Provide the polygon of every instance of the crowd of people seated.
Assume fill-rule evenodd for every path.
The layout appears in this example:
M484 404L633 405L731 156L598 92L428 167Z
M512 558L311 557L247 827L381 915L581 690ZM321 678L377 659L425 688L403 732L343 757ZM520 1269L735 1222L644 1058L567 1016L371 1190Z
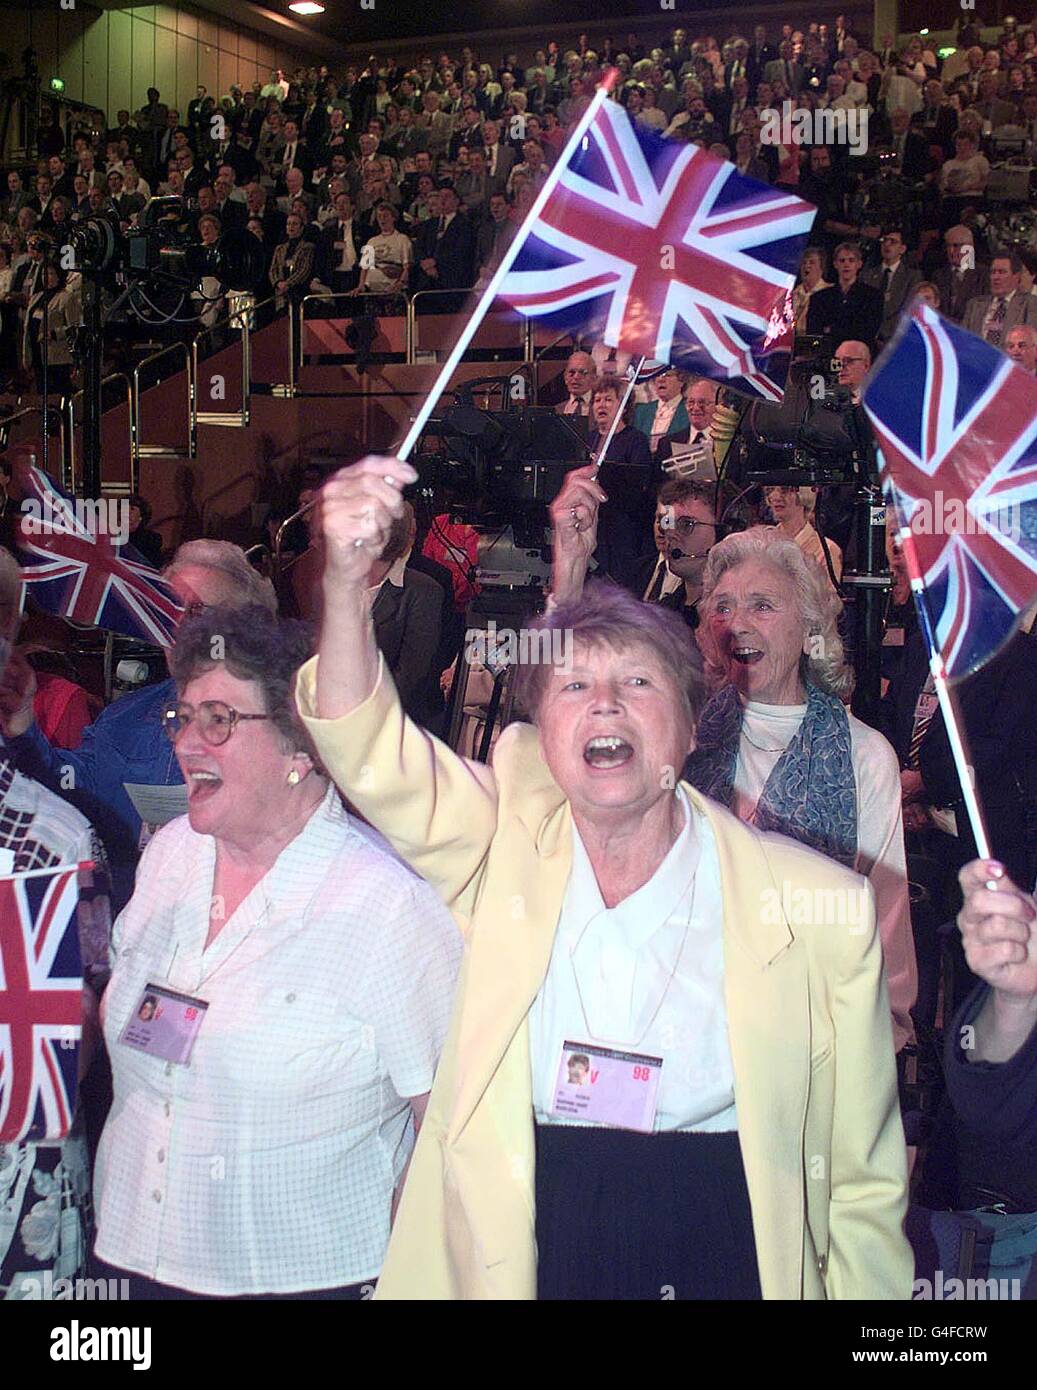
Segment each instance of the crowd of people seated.
M111 1072L110 1104L89 1088L65 1142L9 1146L0 1169L0 1296L16 1298L46 1269L128 1279L134 1298L658 1298L909 1298L921 1256L904 1218L946 1209L977 1234L978 1276L1018 1279L1017 1297L1037 1297L1037 917L1031 892L1037 872L1037 642L1028 623L961 693L961 712L996 860L978 862L892 525L882 707L874 728L848 711L854 677L842 637L845 519L810 487L747 489L737 529L717 497L738 414L713 382L669 367L628 399L616 352L587 341L540 394L601 461L569 472L551 507L551 592L531 630L570 645L567 661L520 659L513 681L518 718L498 736L491 763L468 760L445 742L444 676L462 654L480 539L441 503L417 512L401 494L418 479L411 465L381 458L305 477L276 587L228 540L192 539L164 557L144 498L134 498L133 541L164 569L186 610L163 678L103 707L17 646L23 594L14 560L0 550L0 849L7 872L85 858L98 865L79 912L85 976L82 1067ZM307 294L391 297L431 287L455 295L490 274L607 63L622 70L616 96L646 128L723 151L749 173L798 190L819 208L793 302L800 331L829 345L835 378L856 406L867 370L919 294L1033 372L1037 347L1031 252L981 241L982 142L1033 104L1037 39L1012 27L985 50L968 31L943 68L921 39L871 50L840 22L721 43L677 29L656 49L633 39L483 63L473 53L298 73L218 100L201 88L182 117L155 92L96 141L43 129L46 171L8 177L4 332L16 373L76 323L76 288L59 275L62 224L113 202L128 227L152 194L184 194L207 241L234 224L264 243L271 296L285 306ZM869 111L899 173L917 184L917 215L880 218L857 199L845 149L761 144L759 110L785 101ZM911 1128L917 1068L946 1043L928 1131ZM174 1053L153 1022L188 1002ZM141 788L164 793L167 819L142 813Z
M492 63L465 46L459 53L378 58L337 71L315 66L218 96L200 88L182 113L151 88L140 111L119 110L109 130L64 132L55 119L41 130L37 164L9 169L0 211L0 294L4 322L0 370L40 385L44 302L54 391L65 390L72 362L65 330L78 322L78 276L49 273L75 222L107 209L125 230L136 224L153 194L185 197L204 243L231 227L244 228L262 244L266 278L258 293L282 306L314 294L397 296L402 292L437 291L418 303L429 312L455 310L463 289L486 283L607 65L621 72L614 94L640 126L729 158L747 175L794 190L818 207L796 320L802 329L882 347L921 281L937 307L999 346L1015 327L1026 353L1037 318L1033 296L1036 249L1026 235L1002 246L985 222L987 182L1005 140L1032 157L1037 137L1037 31L1008 21L995 43L982 43L978 25L964 15L955 51L941 61L920 36L896 46L890 34L872 46L838 18L835 24L755 26L751 37L696 37L679 27L655 46L633 35L591 46L585 34L569 51L547 42L521 62L515 51ZM766 116L787 104L793 112L855 111L866 118L866 154L881 156L881 175L840 141L834 124L783 145L766 139ZM215 286L195 297L199 320L209 327L232 311Z

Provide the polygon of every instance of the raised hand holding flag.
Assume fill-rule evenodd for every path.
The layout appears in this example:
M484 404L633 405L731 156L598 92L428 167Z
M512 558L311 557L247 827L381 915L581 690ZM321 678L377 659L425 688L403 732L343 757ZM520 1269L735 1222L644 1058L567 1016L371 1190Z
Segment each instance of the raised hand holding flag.
M1037 594L1037 380L984 341L951 323L919 301L877 362L861 397L878 439L884 486L897 515L899 538L909 570L919 621L929 646L931 668L979 855L989 857L989 844L970 772L960 721L949 683L972 673L1004 647Z

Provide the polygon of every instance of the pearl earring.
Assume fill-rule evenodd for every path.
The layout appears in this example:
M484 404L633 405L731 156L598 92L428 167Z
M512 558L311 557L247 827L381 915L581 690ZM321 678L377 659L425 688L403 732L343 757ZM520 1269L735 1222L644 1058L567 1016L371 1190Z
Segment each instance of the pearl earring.
M291 786L297 785L301 779L301 775L298 769L292 768L287 775L287 783Z

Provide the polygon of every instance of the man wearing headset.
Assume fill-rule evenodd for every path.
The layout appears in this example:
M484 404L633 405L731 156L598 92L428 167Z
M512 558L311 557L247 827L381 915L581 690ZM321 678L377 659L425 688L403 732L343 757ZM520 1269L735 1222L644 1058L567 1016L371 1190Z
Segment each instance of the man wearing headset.
M680 613L693 631L698 625L698 604L706 558L719 533L714 511L713 485L695 480L667 480L659 489L653 529L656 550L639 562L627 588L645 601L659 603ZM592 466L571 471L550 509L554 527L570 525L581 504L591 499L600 502L605 494L593 476ZM552 573L551 594L557 603L580 597L593 545L593 537L589 536L587 554L582 563L563 561L557 548Z

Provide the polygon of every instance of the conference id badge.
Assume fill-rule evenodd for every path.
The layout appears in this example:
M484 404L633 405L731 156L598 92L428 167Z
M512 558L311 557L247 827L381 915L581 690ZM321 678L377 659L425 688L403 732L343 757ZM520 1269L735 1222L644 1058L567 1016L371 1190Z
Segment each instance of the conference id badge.
M553 1105L550 1113L561 1118L601 1124L648 1133L654 1129L663 1058L638 1053L614 1050L590 1044L566 1040L563 1044L557 1074Z
M932 719L937 712L939 704L938 697L934 691L927 691L923 689L917 700L915 714L915 725Z
M172 1063L188 1065L195 1041L203 1023L208 1003L201 999L149 983L119 1037L120 1043Z

